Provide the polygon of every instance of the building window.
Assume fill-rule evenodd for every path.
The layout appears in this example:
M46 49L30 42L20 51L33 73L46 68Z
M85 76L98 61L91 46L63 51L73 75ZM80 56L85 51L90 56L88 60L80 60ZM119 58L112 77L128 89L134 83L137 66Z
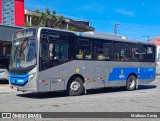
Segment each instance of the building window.
M2 0L2 16L3 24L8 25L14 25L14 0Z

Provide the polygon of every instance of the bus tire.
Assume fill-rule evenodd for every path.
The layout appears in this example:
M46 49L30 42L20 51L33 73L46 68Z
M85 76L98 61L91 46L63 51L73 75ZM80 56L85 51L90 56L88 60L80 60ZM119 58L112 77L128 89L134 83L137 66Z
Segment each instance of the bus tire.
M83 82L81 78L79 77L76 77L72 78L68 85L68 87L67 91L69 96L77 96L82 94L84 89Z
M135 76L134 75L130 75L127 80L126 83L126 89L129 91L135 90L136 89L136 85L137 81L135 80L137 80Z

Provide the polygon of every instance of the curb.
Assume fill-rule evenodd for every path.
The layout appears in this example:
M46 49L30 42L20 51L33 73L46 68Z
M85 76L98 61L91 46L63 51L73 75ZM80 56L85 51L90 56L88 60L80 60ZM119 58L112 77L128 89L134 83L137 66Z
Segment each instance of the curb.
M5 94L14 93L14 91L0 91L0 94ZM15 92L16 92L16 91L15 90Z
M4 91L0 91L0 94L9 94L11 92Z
M16 92L15 90L10 89L9 85L4 85L6 86L0 86L0 94L4 94Z

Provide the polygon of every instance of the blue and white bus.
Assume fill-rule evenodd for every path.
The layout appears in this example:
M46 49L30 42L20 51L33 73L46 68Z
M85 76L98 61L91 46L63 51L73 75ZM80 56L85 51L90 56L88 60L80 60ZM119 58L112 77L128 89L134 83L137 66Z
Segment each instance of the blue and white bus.
M19 91L43 92L56 91L66 91L69 95L74 96L79 95L85 92L89 89L103 88L106 87L126 86L126 90L134 90L138 88L138 85L144 84L148 84L155 80L156 64L155 60L156 56L156 47L154 44L140 41L134 41L126 39L122 37L105 34L90 32L76 32L54 29L43 27L38 28L30 28L21 30L16 32L13 37L13 41L11 57L10 68L10 80L11 88L15 89Z

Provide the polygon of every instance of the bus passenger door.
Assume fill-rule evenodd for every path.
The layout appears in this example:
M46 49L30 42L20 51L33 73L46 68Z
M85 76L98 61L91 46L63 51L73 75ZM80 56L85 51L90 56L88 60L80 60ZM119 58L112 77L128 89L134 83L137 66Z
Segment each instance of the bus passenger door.
M62 67L62 65L68 61L68 48L67 35L60 34L56 33L49 33L47 40L41 40L41 67L40 67L44 74L44 80L48 83L50 91L54 91L63 90L65 89L65 83L64 79L66 75L60 75L60 71L66 67ZM47 84L46 85L47 87Z

